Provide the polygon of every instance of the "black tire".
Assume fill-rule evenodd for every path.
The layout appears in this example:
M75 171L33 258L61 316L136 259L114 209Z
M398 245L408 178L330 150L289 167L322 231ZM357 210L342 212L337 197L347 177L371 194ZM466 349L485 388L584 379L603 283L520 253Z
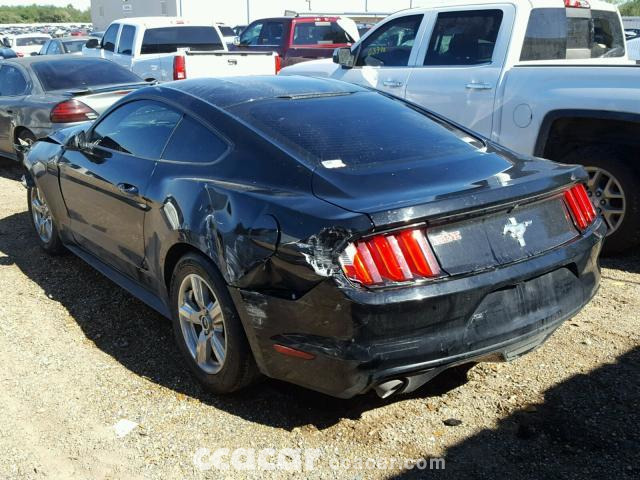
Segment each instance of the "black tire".
M180 259L175 268L171 279L170 294L173 328L177 345L194 376L210 391L217 394L228 394L239 390L248 386L258 379L260 375L247 340L243 327L228 290L225 282L211 261L196 253L190 253ZM214 295L221 308L224 324L226 354L224 362L216 373L209 373L202 369L194 357L187 343L180 318L179 311L180 290L187 278L195 275L201 277L205 282Z
M16 138L17 138L18 142L21 140L28 143L31 145L35 143L36 139L35 135L30 131L26 129L22 129L18 134ZM23 160L23 154L17 151L16 153L19 163L22 164Z
M42 236L36 223L36 215L34 215L34 206L33 197L36 192L39 192L40 198L44 198L42 192L38 191L37 187L29 187L27 190L27 198L29 217L32 225L35 231L37 241L41 248L50 255L59 255L65 252L65 249L59 235L58 229L52 217L51 218L51 231L48 239Z
M640 174L627 163L629 157L620 149L612 146L602 145L584 147L576 150L561 160L566 163L581 164L587 168L592 167L605 171L612 175L619 184L624 194L624 215L617 228L608 234L603 249L603 254L618 254L630 249L640 243L640 190L638 186L640 182ZM590 192L591 196L595 192Z

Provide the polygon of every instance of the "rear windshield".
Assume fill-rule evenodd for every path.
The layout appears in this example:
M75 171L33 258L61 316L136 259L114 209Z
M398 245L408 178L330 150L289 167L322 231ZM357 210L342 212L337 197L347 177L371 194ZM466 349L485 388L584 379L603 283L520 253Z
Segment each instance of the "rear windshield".
M625 55L624 37L620 21L616 12L576 8L541 8L532 10L521 55L520 61L535 60L583 59L614 57L620 57Z
M170 53L176 52L179 48L186 48L196 51L209 51L223 49L223 44L214 27L188 26L156 28L146 30L143 39L141 50L141 54L147 54Z
M483 144L477 139L468 137L465 133L443 122L437 121L404 103L373 92L358 92L338 95L292 99L278 99L256 102L248 102L231 109L232 112L284 147L312 163L319 163L328 168L335 168L424 159L475 150Z
M82 60L70 59L68 60L42 61L32 64L32 68L45 91L68 90L73 90L115 84L129 84L142 82L141 78L128 70L109 61L101 60Z
M42 37L25 37L21 38L16 38L16 46L40 46L47 42L50 38Z
M66 41L65 40L64 45L66 48L67 52L72 53L82 52L82 47L86 44L86 40L75 40L73 41Z
M319 21L315 22L295 23L293 45L327 45L351 43L355 41L335 22L327 21Z

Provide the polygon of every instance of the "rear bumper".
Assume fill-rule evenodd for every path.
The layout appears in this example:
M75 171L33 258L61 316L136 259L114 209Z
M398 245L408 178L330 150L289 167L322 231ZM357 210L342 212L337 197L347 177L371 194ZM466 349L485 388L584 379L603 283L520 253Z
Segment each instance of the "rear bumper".
M546 340L562 322L576 314L597 293L600 277L598 259L606 229L600 219L585 234L571 242L534 258L500 268L414 287L373 292L368 290L337 286L334 280L328 278L299 300L287 300L242 290L231 291L258 364L264 374L338 397L348 398L367 391L391 380L401 380L404 391L415 389L444 369L467 362L490 359L511 360L535 348ZM276 343L311 353L316 357L310 361L289 357L273 351Z

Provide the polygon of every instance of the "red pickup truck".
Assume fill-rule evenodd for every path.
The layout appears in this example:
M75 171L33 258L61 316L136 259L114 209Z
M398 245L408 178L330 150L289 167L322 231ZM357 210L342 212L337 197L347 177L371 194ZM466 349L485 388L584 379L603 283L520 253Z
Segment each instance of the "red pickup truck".
M359 40L357 25L351 19L340 17L283 17L260 19L251 23L236 40L230 50L241 51L276 51L282 60L282 66L288 66L304 61L331 57L336 48L347 47Z

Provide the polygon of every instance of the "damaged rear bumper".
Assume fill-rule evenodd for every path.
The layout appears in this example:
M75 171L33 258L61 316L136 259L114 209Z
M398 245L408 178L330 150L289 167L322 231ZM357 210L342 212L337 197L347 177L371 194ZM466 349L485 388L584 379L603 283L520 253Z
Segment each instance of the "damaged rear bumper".
M348 398L376 388L381 395L414 390L446 368L473 361L490 360L510 360L534 349L545 341L562 322L576 314L596 294L600 279L598 259L606 229L602 221L597 221L586 233L573 241L539 256L500 268L412 287L376 291L340 286L332 279L325 280L300 299L289 300L232 288L232 294L259 367L264 374L337 397ZM273 349L275 343L313 354L314 358L308 360L282 355Z

